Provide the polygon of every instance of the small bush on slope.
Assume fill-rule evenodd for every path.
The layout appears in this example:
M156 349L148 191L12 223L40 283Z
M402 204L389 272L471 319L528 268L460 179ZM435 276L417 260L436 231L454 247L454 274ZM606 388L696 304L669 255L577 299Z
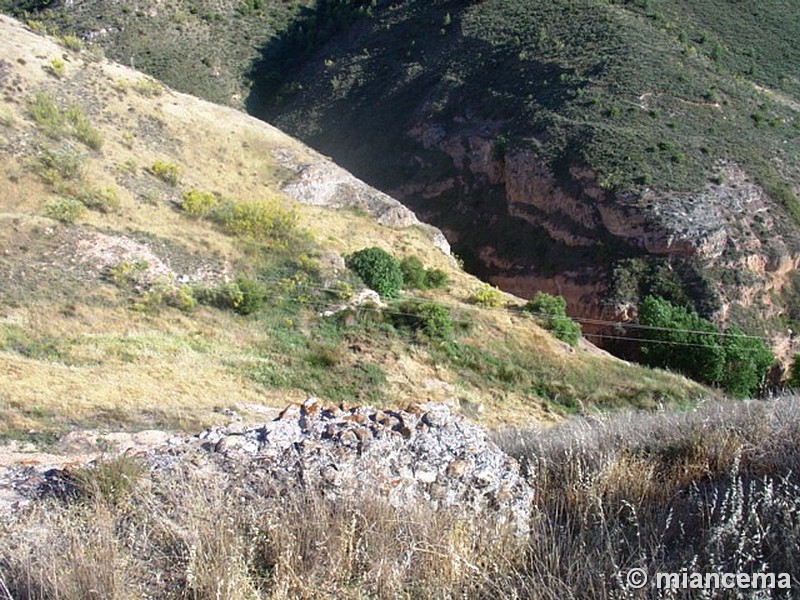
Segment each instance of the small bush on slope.
M400 266L403 273L404 287L411 289L434 289L444 287L447 283L447 276L445 272L439 269L426 269L421 260L415 256L409 256L400 261Z
M566 315L566 302L563 297L538 292L522 309L535 315L545 328L552 332L555 337L573 346L577 343L581 335L581 327Z
M357 274L367 286L374 290L383 298L389 299L398 297L403 285L403 273L399 262L386 251L377 247L372 247L357 251L348 257L347 266Z

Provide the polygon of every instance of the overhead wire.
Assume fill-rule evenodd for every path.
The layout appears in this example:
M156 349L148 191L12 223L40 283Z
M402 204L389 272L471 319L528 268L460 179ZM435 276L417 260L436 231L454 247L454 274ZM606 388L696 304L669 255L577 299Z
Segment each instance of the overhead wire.
M730 338L758 340L767 343L773 343L772 339L768 337L741 333L732 333L724 331L712 331L685 329L650 325L634 322L624 322L566 315L570 319L579 323L610 326L610 327L648 331L671 332L689 335L711 336L719 338ZM635 341L653 343L668 343L672 345L697 346L703 345L690 342L673 341L621 336L602 334L602 339L616 339L626 341ZM514 316L520 316L527 315L546 319L554 316L543 312L515 310L502 307L488 308L496 312L502 312ZM399 316L417 317L417 314L383 308L373 309L365 308L365 304L358 307L363 310L374 310ZM341 293L341 289L322 286L304 285L305 289L331 293ZM286 281L261 277L261 281L282 285ZM334 308L342 305L345 300L333 302L327 308ZM591 333L583 333L584 337L601 337L601 334ZM425 298L411 297L410 300L425 300ZM469 321L455 321L459 323L465 324Z

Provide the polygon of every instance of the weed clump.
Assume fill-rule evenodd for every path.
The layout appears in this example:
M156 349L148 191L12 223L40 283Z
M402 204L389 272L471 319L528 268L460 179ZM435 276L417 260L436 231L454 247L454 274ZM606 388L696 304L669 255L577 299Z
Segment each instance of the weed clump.
M452 317L448 308L435 302L425 302L409 301L396 305L396 311L390 314L394 325L399 328L404 328L422 334L429 340L444 341L448 340L452 337L453 329Z
M489 284L484 284L472 295L471 299L473 303L484 308L498 308L503 305L503 296L499 289Z
M84 43L81 39L74 35L68 35L64 35L59 38L61 45L70 50L75 52L79 52L84 48Z
M99 150L102 145L102 137L97 129L92 127L83 111L75 105L62 109L50 95L39 93L28 103L28 114L42 131L46 135L54 139L61 139L68 137L78 140L91 149Z
M444 287L447 283L447 276L445 272L439 269L426 269L421 260L415 256L410 256L400 260L400 267L403 273L404 287L411 289L432 289Z
M66 180L79 180L83 175L83 167L85 163L85 155L77 151L70 143L58 148L46 148L41 151L34 168L45 183L55 186Z
M156 80L150 77L146 77L135 81L131 85L132 89L142 96L149 98L160 96L164 93L164 86Z
M266 199L261 201L243 201L233 200L221 203L219 207L211 213L211 218L222 226L226 233L254 241L279 243L287 243L296 230L297 216L293 211L283 208L277 199Z
M113 187L99 189L85 188L79 199L87 208L105 214L120 211L120 201L116 191Z
M212 288L198 287L195 291L198 301L205 304L219 308L232 310L242 315L248 315L256 312L262 308L265 302L266 296L264 288L256 281L243 277L239 277L235 281L219 285Z
M129 498L144 473L144 467L134 459L126 455L122 455L111 459L100 461L91 467L82 468L68 473L75 487L79 497L95 501L106 502L112 505L117 505Z
M213 210L219 206L221 200L217 196L209 192L205 192L196 190L191 190L184 193L182 198L181 207L188 215L198 218L206 218Z
M150 169L153 175L172 186L178 186L180 175L180 170L178 166L172 163L160 160L156 160L153 164Z
M73 224L83 213L86 208L81 201L70 198L57 198L47 202L45 206L45 211L48 217L55 219L63 223Z
M226 233L252 241L271 244L278 247L287 245L297 232L297 215L293 210L285 209L277 198L269 198L258 201L244 201L233 199L226 199L216 194L197 190L190 190L184 193L180 206L185 213L198 219L207 218L220 226Z
M53 75L58 78L63 78L65 74L65 63L63 59L56 57L51 60L48 64L44 66L45 70Z

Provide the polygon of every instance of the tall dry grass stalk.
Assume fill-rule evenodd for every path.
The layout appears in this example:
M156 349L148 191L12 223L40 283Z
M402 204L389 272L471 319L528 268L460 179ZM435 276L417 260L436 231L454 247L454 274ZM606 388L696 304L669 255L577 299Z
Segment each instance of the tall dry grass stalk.
M556 429L497 433L498 442L522 460L534 492L529 540L520 540L480 519L419 506L394 507L368 490L351 498L326 498L316 491L280 493L255 470L231 482L211 479L195 464L149 472L122 460L76 476L78 498L46 501L0 526L0 600L165 598L203 600L347 598L527 598L537 600L728 597L723 594L675 593L626 589L623 573L634 566L654 571L749 572L789 572L796 582L800 572L800 496L797 441L800 430L800 401L789 398L776 401L711 405L686 413L651 415L619 415L603 420L576 420Z

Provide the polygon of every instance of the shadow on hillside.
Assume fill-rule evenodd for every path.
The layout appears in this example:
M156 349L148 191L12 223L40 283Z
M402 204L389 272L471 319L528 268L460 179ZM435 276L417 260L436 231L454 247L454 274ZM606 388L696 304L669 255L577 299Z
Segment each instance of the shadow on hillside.
M525 128L543 141L553 134L554 124L547 116L576 98L585 81L555 63L536 60L511 43L493 44L464 34L461 21L466 8L462 0L429 4L394 2L391 11L372 17L368 1L347 4L326 0L318 0L314 8L305 8L291 27L264 47L251 72L252 89L246 109L312 146L378 189L397 192L404 185L421 186L453 177L459 186L433 200L413 192L397 194L422 219L455 235L454 250L464 259L467 269L479 276L490 276L478 255L489 246L512 263L531 254L537 256L537 272L550 274L637 253L617 242L589 248L571 248L552 239L545 230L507 212L502 186L492 185L456 167L452 159L433 145L426 146L408 136L409 129L420 124L474 133L500 139L524 121Z
M370 10L370 0L360 0L344 3L337 0L317 0L313 7L301 7L292 25L268 42L261 50L261 56L253 65L248 77L253 84L252 90L246 102L247 112L256 116L261 116L265 106L273 102L281 92L283 85L292 74L301 70L306 62L322 47L335 36L346 31L354 22L367 16Z
M302 8L290 27L264 45L248 76L253 85L245 106L250 114L271 120L280 120L292 135L327 146L327 142L341 136L322 134L318 140L305 135L301 127L292 127L288 113L299 105L314 104L326 126L334 120L334 128L350 127L359 141L371 142L375 131L384 139L399 132L398 128L421 110L429 110L437 120L447 119L458 112L476 110L485 118L511 121L534 109L555 110L574 98L583 84L555 63L534 60L513 43L495 45L462 34L461 17L467 8L462 0L426 4L392 2L390 18L386 7L372 9L370 0L318 0L314 6ZM345 149L327 148L323 149L338 157ZM357 143L372 154L372 143ZM385 12L373 17L373 10Z

